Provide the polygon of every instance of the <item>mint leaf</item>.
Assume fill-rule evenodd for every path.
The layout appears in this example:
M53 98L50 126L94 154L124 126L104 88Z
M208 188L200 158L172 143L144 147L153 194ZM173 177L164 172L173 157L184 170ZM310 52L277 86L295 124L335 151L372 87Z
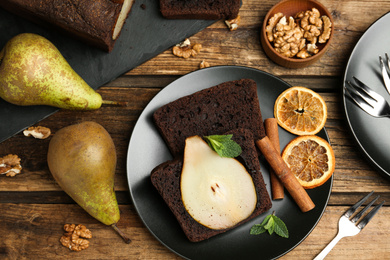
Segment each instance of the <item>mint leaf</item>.
M257 235L263 233L267 231L264 227L264 226L260 224L256 224L254 225L253 225L250 231L250 234L253 235Z
M273 213L269 215L263 220L261 224L256 224L251 228L250 233L252 235L256 235L267 232L271 235L275 232L278 235L282 237L286 238L290 237L286 226L284 222L274 214L276 213L274 211Z
M236 157L240 155L242 151L241 147L234 141L230 139L234 136L231 134L229 135L216 135L204 136L204 137L211 148L216 152L222 157L232 158Z
M223 143L227 141L232 140L230 139L234 136L231 134L227 135L213 135L205 136L205 138L209 139L216 142L217 143Z
M267 229L269 234L272 235L274 231L275 225L274 219L273 216L273 214L267 223L264 227L266 229Z
M282 237L286 238L290 237L289 236L288 230L285 224L281 219L274 215L273 217L274 219L275 226L274 230L276 234Z
M271 214L267 216L266 216L262 223L260 224L264 226L264 224L265 226L271 217L273 215Z

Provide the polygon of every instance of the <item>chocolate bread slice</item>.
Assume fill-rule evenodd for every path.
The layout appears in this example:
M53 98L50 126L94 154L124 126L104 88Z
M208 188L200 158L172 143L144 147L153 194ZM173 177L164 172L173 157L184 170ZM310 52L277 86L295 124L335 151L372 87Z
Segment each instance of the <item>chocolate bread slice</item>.
M58 28L72 36L80 39L87 43L95 46L109 52L113 49L115 43L119 36L125 21L135 0L67 0L69 1L59 0L1 0L0 6L8 11L42 25L48 27Z
M238 14L240 8L241 0L198 0L194 1L184 0L160 0L160 9L162 14L165 18L172 19L201 19L208 20L231 19L236 18Z
M214 134L222 134L233 129L242 128L251 130L256 141L265 136L263 124L257 92L256 81L249 79L242 79L240 80L225 82L216 86L199 91L191 95L183 97L165 105L155 111L153 117L156 126L165 141L171 152L175 156L180 155L184 152L185 138L196 135L202 136Z
M242 221L235 226L231 228L220 230L214 230L202 225L192 218L186 210L181 198L180 183L180 179L183 163L181 158L174 159L163 163L154 168L151 174L151 179L152 183L164 200L178 221L188 239L193 242L198 242L232 229L269 210L272 205L263 177L260 170L260 165L257 152L255 147L253 135L250 130L244 129L236 129L225 134L233 134L232 139L238 143L242 149L242 153L237 159L245 166L253 181L256 189L257 199L256 207L253 213L246 219Z

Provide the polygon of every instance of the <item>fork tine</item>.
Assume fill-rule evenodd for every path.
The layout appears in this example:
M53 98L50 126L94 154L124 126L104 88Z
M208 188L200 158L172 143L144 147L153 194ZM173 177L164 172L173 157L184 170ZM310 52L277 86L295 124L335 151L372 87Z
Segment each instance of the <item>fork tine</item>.
M363 209L358 213L354 216L355 217L350 220L354 223L355 223L360 219L367 209L371 207L373 204L380 196L378 194L378 196L369 203L368 203L364 209Z
M373 108L375 106L376 102L376 100L371 97L363 90L360 90L359 92L360 87L353 83L349 81L347 81L347 83L351 88L352 89L347 89L351 94L352 92L355 98L358 96L361 99L365 101L367 103ZM356 99L355 102L359 103ZM363 93L361 92L364 91Z
M359 96L355 93L357 91L353 91L349 89L346 87L344 87L346 91L345 93L357 104L360 108L368 113L367 111L368 110L364 108L367 106L368 106L368 104L363 106L362 106L360 101L358 101ZM348 81L347 83L349 84Z
M382 69L384 67L384 63L383 59L379 54L379 61Z
M379 210L383 205L385 201L381 201L383 202L379 204L372 210L361 220L357 226L358 228L363 229L374 216Z
M390 70L390 62L389 57L387 53L385 53L385 57L386 55L388 69Z
M378 116L373 107L365 102L364 100L361 100L360 95L356 94L356 90L349 89L346 87L344 87L346 91L345 93L364 111L370 115L376 117Z
M379 56L380 65L381 69L382 77L386 88L389 93L390 93L390 77L388 72L386 68L383 60L381 56ZM387 57L388 59L388 56ZM388 62L389 64L389 61Z
M371 192L359 201L345 212L344 215L345 216L348 218L350 218L357 209L358 208L375 192L373 191L371 191Z
M374 99L378 101L381 100L383 100L383 97L374 91L366 85L361 81L360 80L353 76L354 81L356 82L358 87L363 90L370 96Z

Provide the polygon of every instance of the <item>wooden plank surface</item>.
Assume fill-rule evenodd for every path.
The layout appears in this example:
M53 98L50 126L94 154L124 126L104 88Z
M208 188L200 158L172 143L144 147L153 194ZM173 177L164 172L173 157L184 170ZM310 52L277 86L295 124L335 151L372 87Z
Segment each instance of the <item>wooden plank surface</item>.
M72 111L62 110L36 124L49 127L54 133L65 126L87 120L95 121L103 125L112 136L117 149L118 159L115 181L115 186L122 217L118 225L134 240L132 244L126 245L111 228L105 226L88 215L63 192L51 176L46 161L46 156L49 140L39 140L25 137L21 134L0 143L0 157L9 153L18 154L22 158L23 173L13 178L0 176L0 259L180 259L176 255L163 246L145 227L134 209L128 189L126 167L127 150L132 130L143 109L154 96L167 85L184 74L196 70L202 60L208 61L211 66L226 65L248 66L274 74L290 84L312 88L323 96L328 106L328 119L325 125L336 157L336 166L331 196L324 214L316 228L300 245L280 259L312 259L336 235L338 219L344 211L366 193L374 189L386 202L383 209L358 236L342 239L326 259L390 259L390 222L388 218L390 211L390 181L381 176L359 152L348 128L342 105L342 78L348 58L358 39L375 20L390 11L390 1L346 1L326 0L320 1L333 13L335 33L331 47L321 60L309 67L301 69L288 69L276 65L265 56L259 41L260 28L267 11L278 1L245 0L240 11L241 23L237 31L230 32L222 20L189 38L204 45L201 53L196 57L186 60L173 56L171 48L97 90L105 99L129 101L129 107L104 107L95 111ZM71 252L59 243L63 225L68 222L85 224L93 233L90 249L80 252Z
M390 1L344 1L332 0L320 1L333 15L335 32L332 44L325 55L317 62L309 67L300 69L290 69L277 66L265 56L260 43L260 31L265 16L268 11L277 1L267 0L259 2L258 0L245 0L240 10L241 22L238 30L230 32L222 20L189 38L194 42L202 43L203 48L199 55L189 60L171 59L171 50L166 51L155 58L132 70L127 74L136 75L181 75L197 69L200 62L204 59L208 61L211 66L224 65L233 65L254 67L277 75L286 75L295 76L300 75L323 76L339 76L344 71L347 60L354 46L361 35L372 23L390 10Z
M0 255L2 259L55 259L59 258L86 259L181 259L168 250L151 235L140 220L133 207L129 205L122 205L120 208L122 216L118 226L133 239L131 244L125 244L112 229L94 220L77 205L51 204L44 205L40 204L12 204L2 203L0 207L1 217L0 228L2 235L0 242ZM390 209L386 206L358 236L342 239L326 259L387 259L386 255L390 249L388 230L390 229L390 223L388 219ZM297 259L301 260L312 259L321 251L325 243L329 242L337 234L337 223L340 216L348 208L344 206L335 207L330 205L318 225L302 244L280 259ZM90 248L80 252L71 252L60 244L59 240L63 233L62 227L64 223L84 223L91 231L93 236L90 240Z

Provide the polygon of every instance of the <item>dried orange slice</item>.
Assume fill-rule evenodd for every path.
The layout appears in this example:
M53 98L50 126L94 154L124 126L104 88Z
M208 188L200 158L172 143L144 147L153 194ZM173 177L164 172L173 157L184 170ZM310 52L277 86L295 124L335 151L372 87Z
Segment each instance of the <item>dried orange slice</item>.
M326 182L333 174L335 167L335 158L333 150L329 143L325 140L315 135L311 135L307 136L300 136L292 140L284 149L282 153L282 157L302 186L306 189L311 189L319 186Z
M297 87L292 87L286 90L279 95L274 106L274 115L277 120L279 125L291 133L298 135L313 135L319 132L324 127L327 117L327 107L322 97L317 93L305 87L295 86Z

